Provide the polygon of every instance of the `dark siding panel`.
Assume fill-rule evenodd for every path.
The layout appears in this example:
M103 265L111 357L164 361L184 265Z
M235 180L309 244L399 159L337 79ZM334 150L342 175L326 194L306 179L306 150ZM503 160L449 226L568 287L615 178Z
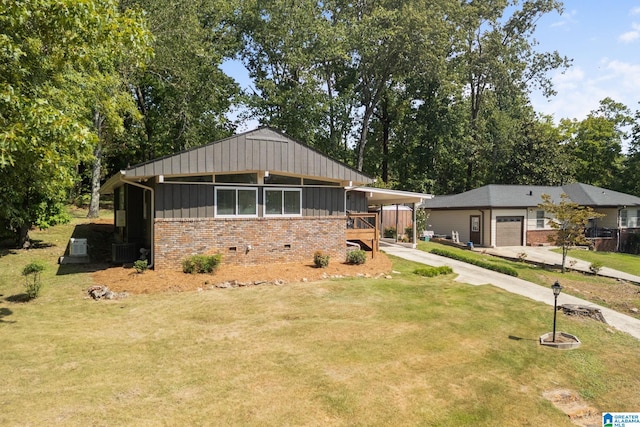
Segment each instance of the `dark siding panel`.
M222 164L223 166L222 154L221 143L217 143L213 145L213 150L214 170L215 172L219 172L223 171Z
M155 197L155 201L154 205L155 211L154 216L157 218L164 218L164 204L165 206L163 195L164 197L164 190L163 186L157 186L156 184L154 193Z
M303 190L303 216L317 216L340 215L344 215L344 190L340 188L304 187Z
M212 186L207 186L203 188L205 188L206 200L206 217L211 218L215 217L214 216L214 187Z
M237 170L239 171L243 171L247 169L246 154L246 140L242 140L241 142L240 140L236 143L237 149Z
M214 169L213 154L213 146L209 145L205 147L204 154L204 160L205 168L203 172L204 174L208 171L213 171Z

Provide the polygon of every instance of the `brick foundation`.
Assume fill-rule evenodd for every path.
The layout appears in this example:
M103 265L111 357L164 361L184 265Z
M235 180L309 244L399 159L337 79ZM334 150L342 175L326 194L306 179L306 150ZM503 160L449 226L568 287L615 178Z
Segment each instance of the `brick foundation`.
M542 230L530 231L532 230L526 232L527 240L527 246L535 246L550 245L549 236L555 236L556 230Z
M222 219L203 218L191 219L156 219L154 225L154 264L156 269L181 269L183 259L189 255L222 253L222 263L241 265L256 265L272 263L302 262L313 262L314 251L320 250L329 255L335 262L344 262L346 255L346 218L339 216L325 217Z

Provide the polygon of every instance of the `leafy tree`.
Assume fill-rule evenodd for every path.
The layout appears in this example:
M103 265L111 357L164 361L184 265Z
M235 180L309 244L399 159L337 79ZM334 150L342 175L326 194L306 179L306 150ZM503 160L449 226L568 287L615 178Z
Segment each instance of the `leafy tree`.
M622 143L626 136L625 127L633 122L629 109L622 104L616 102L608 97L600 101L600 106L597 110L593 111L582 121L573 123L573 132L569 144L576 163L575 177L577 181L597 186L619 190L621 189L620 177L623 159L622 150Z
M537 185L548 185L555 186L564 184L572 181L573 172L573 163L565 145L562 144L563 140L560 130L553 123L551 117L541 117L523 121L518 129L518 133L514 137L514 143L500 174L500 179L495 183Z
M16 1L0 0L0 102L0 227L15 234L18 245L22 245L28 237L28 230L34 225L45 227L65 220L62 207L68 189L74 179L76 165L90 157L92 148L97 141L96 135L92 133L87 100L93 96L91 85L78 88L78 83L85 83L100 75L101 61L109 61L112 52L130 49L139 42L145 28L133 11L122 12L114 1L32 0Z
M624 160L623 166L623 172L621 179L623 186L623 191L640 197L640 180L637 179L640 175L640 110L635 112L635 120L632 126L628 152Z
M237 83L220 69L220 63L235 52L236 41L227 24L229 17L233 14L234 2L219 0L121 0L121 6L142 8L154 38L153 44L154 56L142 71L128 75L126 80L142 119L141 123L130 119L125 122L126 134L124 138L117 138L109 156L111 169L119 169L132 164L204 144L229 135L234 131L234 125L226 117L239 92Z
M562 12L561 2L553 0L539 0L511 1L480 0L471 2L461 2L458 18L460 26L455 55L452 59L458 80L468 94L468 109L466 137L466 178L465 189L470 189L485 182L486 159L494 159L501 147L494 147L496 140L492 134L490 116L505 110L500 99L518 99L531 87L541 87L546 94L553 94L550 78L546 75L549 70L568 66L569 60L560 56L557 52L543 53L535 51L536 42L532 38L538 19L545 14L555 11Z
M554 235L549 235L549 241L562 248L562 272L565 273L565 263L568 250L573 246L587 244L588 242L585 236L584 232L590 220L602 217L605 215L595 212L592 208L578 205L577 203L571 201L567 195L563 193L559 202L554 202L549 194L543 194L542 197L543 202L538 205L539 208L544 210L545 214L550 216L545 217L549 222L550 227L557 231Z

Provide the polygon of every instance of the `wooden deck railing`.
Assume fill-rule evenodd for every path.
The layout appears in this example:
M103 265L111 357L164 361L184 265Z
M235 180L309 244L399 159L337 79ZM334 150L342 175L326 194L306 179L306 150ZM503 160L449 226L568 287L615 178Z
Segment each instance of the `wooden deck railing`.
M377 213L347 213L347 240L360 241L369 247L372 251L374 256L379 249L379 242L378 215Z

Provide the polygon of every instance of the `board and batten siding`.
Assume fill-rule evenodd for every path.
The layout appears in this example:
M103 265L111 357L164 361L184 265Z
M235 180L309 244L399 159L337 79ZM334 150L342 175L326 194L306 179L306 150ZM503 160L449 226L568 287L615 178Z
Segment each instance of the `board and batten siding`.
M262 128L244 134L238 135L179 153L135 166L125 171L126 177L150 177L162 175L172 176L223 173L237 173L247 171L269 171L294 175L344 181L351 181L360 185L372 182L371 178L307 146L270 129Z
M164 183L155 186L156 201L155 206L156 218L214 218L214 186L199 184L178 184ZM302 217L341 216L345 215L345 192L344 188L326 187L302 187ZM350 211L366 212L366 198L359 194L350 196L348 206ZM263 207L263 187L257 185L258 189L258 215L262 217Z

